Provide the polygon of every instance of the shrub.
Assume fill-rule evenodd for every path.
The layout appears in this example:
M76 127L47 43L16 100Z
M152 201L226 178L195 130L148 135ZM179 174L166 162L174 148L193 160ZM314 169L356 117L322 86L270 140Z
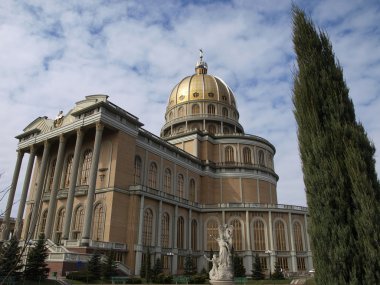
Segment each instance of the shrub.
M205 283L206 280L208 276L203 274L197 274L195 275L194 275L189 278L189 282L187 283L192 284L201 284Z
M171 284L173 280L173 276L171 275L167 275L163 273L158 274L155 278L154 281L154 282L160 284Z
M67 279L80 281L85 282L95 280L95 278L92 274L91 272L87 271L72 271L74 272L69 272L66 276Z

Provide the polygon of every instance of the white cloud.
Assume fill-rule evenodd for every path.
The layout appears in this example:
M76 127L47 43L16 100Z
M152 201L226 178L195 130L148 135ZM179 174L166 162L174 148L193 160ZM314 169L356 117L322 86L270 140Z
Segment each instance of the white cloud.
M197 1L135 1L65 1L61 2L29 1L27 5L22 1L0 1L0 93L1 105L0 120L7 123L2 126L2 145L0 149L0 173L5 172L0 181L1 190L10 184L16 157L17 142L14 138L31 121L40 116L54 117L60 109L66 112L78 101L90 94L103 93L110 95L110 100L140 118L146 129L158 135L164 120L166 103L171 90L182 78L193 73L199 47L203 48L210 73L222 78L234 91L241 116L241 123L247 133L262 136L276 146L275 166L280 178L278 185L279 203L306 205L291 98L292 76L294 61L291 38L291 1L211 1L207 4ZM374 1L300 1L295 2L307 9L315 22L329 33L336 55L344 69L344 74L354 102L358 118L363 124L376 146L380 146L380 130L377 113L380 107L380 41L378 24L380 20L379 4ZM0 209L4 209L4 201L0 201ZM21 173L19 187L23 181Z

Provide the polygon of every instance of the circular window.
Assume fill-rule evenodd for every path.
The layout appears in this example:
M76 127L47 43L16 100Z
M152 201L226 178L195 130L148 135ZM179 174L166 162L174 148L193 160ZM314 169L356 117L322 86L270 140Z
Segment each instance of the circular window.
M208 93L208 96L212 98L214 97L214 93L210 93L212 92Z
M179 98L180 101L184 100L185 96L183 95L182 94Z

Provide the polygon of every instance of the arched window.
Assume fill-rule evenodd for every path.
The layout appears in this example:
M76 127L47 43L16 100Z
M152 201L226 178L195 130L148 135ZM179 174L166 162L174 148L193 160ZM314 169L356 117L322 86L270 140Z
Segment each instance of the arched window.
M225 134L229 134L230 132L229 128L227 127L223 127L223 133Z
M89 181L89 176L92 160L92 151L91 149L87 149L84 153L83 158L81 175L80 184L83 185L88 185Z
M171 193L172 191L172 177L171 172L169 168L166 168L165 170L164 179L163 184L164 182L164 191L167 193Z
M184 249L184 234L185 236L184 229L185 231L184 224L184 219L183 217L179 217L177 221L177 248L182 249Z
M47 216L48 211L46 210L45 210L42 215L40 225L40 229L39 234L41 234L45 232L45 231Z
M213 250L213 251L218 250L219 247L218 244L215 239L216 238L219 236L218 231L218 223L214 220L209 220L207 223L207 249L208 251Z
M265 232L264 225L263 221L259 220L257 220L253 222L253 226L254 250L259 251L263 251L266 249L265 242Z
M183 107L179 107L178 110L178 117L182 117L184 114L184 108Z
M246 147L244 147L243 150L243 163L246 164L252 164L251 153L251 152L250 148Z
M283 251L287 250L286 249L286 244L285 231L285 227L283 222L278 220L275 224L275 230L276 246L276 250Z
M141 184L141 178L142 162L141 158L139 156L135 156L134 169L134 181L135 185Z
M195 202L195 181L194 179L190 179L189 186L189 199L190 201Z
M93 240L99 241L103 240L104 235L105 219L105 214L103 205L100 202L95 208L94 212L93 227Z
M184 178L182 174L178 174L177 179L177 193L178 197L179 197L183 198L184 196Z
M65 216L65 210L63 207L59 212L57 218L56 224L56 228L55 243L59 245L62 237L63 227Z
M296 252L299 252L304 251L303 245L302 234L302 230L301 226L299 222L295 222L293 225L293 229L294 235L295 246Z
M222 116L224 117L228 117L228 109L225 107L223 107L222 112Z
M151 209L146 209L144 213L144 217L143 236L143 245L147 246L151 246L152 244L152 235L153 229L152 231L153 223L153 213Z
M216 129L215 125L209 125L208 128L208 132L211 134L215 134L216 133Z
M54 159L51 164L50 167L49 175L48 180L48 184L47 191L51 191L53 186L54 173L55 171L56 165L56 161L58 160Z
M194 104L193 106L192 104L192 114L199 114L200 112L200 108L198 104Z
M213 104L209 104L207 107L207 110L208 114L215 114L215 106Z
M234 219L231 223L231 224L233 227L233 244L234 250L239 250L237 251L243 250L242 245L243 244L242 237L243 236L242 232L242 228L241 223L238 219Z
M258 159L259 157L258 162L259 160L259 165L263 166L265 165L264 160L264 152L263 150L259 150L258 155Z
M234 161L234 151L232 147L231 146L227 146L225 149L225 162L228 163L233 163Z
M78 207L75 213L74 220L73 235L73 239L79 240L81 238L81 234L83 229L84 209L81 205L80 207Z
M161 246L164 248L169 248L169 232L170 228L169 227L170 223L170 219L168 213L164 213L162 216L162 225L161 242Z
M152 162L150 165L149 169L148 178L148 187L153 188L155 189L157 186L157 167L156 163Z
M67 158L65 173L64 187L66 188L69 187L70 182L70 178L72 169L73 158L73 154L70 154Z
M198 249L198 240L197 235L198 231L197 226L198 226L196 220L193 219L191 222L191 250L195 251L196 250Z

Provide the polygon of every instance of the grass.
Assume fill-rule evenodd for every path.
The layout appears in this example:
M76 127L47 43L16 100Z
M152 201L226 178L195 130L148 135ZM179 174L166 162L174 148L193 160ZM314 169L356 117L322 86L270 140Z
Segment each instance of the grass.
M59 285L60 283L55 280L50 280L48 279L40 282L38 281L29 281L27 280L18 282L17 284L22 285Z
M307 280L305 284L306 285L316 285L314 278L311 278Z

